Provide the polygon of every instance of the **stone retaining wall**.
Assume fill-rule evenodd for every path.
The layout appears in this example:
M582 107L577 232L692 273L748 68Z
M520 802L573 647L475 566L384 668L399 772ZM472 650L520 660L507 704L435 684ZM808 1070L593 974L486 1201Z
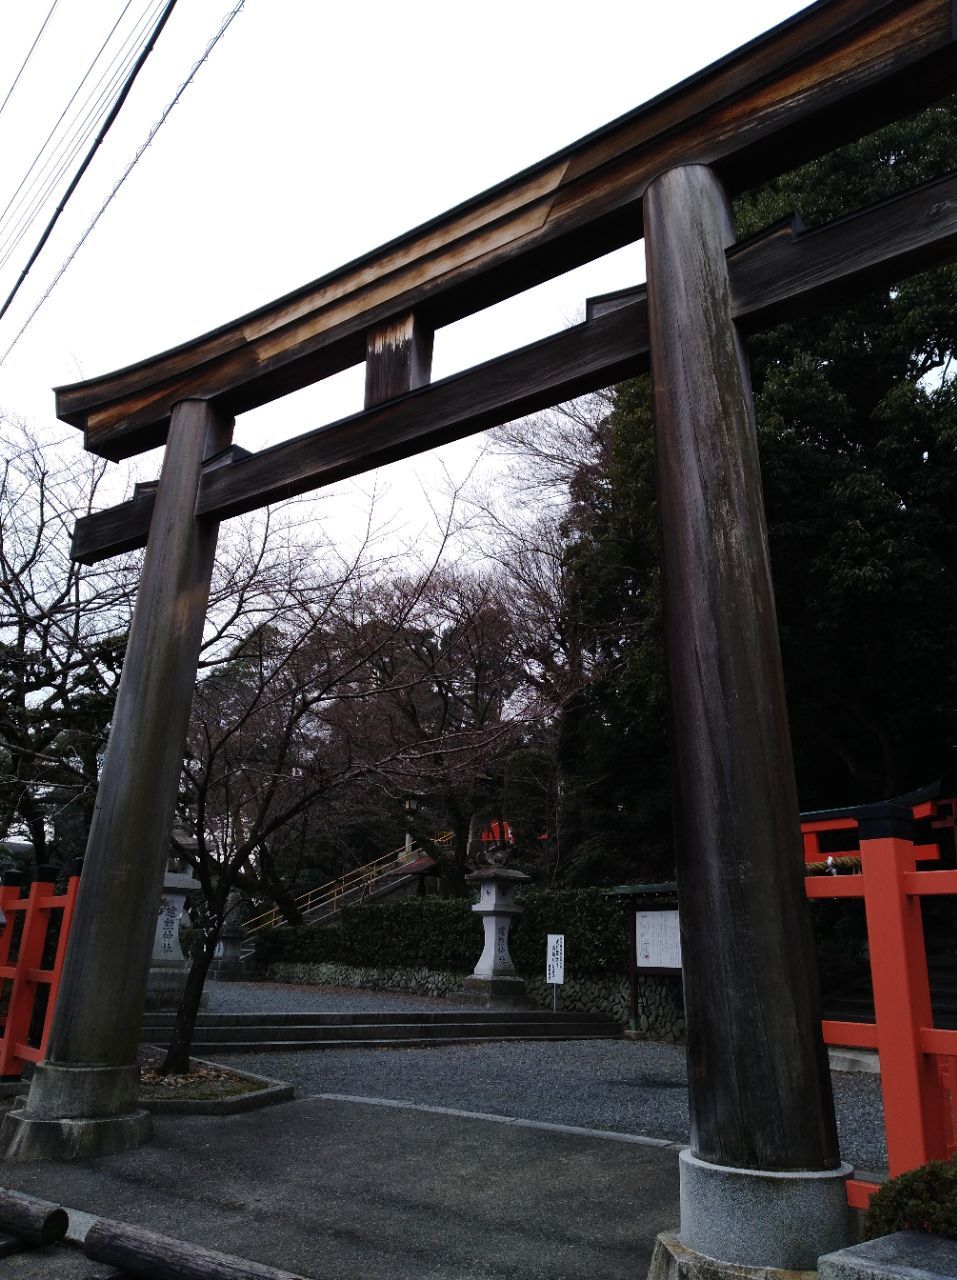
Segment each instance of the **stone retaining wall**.
M351 966L332 962L278 962L270 965L265 973L268 981L388 991L440 998L461 995L466 975L420 968L404 969Z
M466 974L422 969L398 969L350 966L330 962L282 963L269 965L266 976L270 981L398 992L438 998L455 998L461 995ZM637 1031L645 1038L676 1043L683 1043L685 1027L680 978L665 975L639 977L639 1011ZM608 1014L625 1024L629 1015L629 983L625 975L570 979L557 989L557 1009ZM530 1003L543 1008L552 1008L552 988L540 977L525 979Z
M684 1010L680 978L667 975L638 977L638 1016L636 1029L644 1038L683 1044L685 1035ZM627 1024L629 1017L630 995L628 977L620 976L569 979L557 989L556 1008L564 1010L601 1012ZM541 977L525 978L527 991L531 1001L544 1009L552 1006L552 988Z

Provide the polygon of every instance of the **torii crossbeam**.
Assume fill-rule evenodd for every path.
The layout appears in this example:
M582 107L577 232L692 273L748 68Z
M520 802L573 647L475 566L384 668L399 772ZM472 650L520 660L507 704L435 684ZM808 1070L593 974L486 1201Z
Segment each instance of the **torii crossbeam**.
M145 543L147 551L47 1061L38 1067L27 1102L4 1121L1 1145L14 1159L122 1149L148 1137L148 1118L137 1111L135 1055L149 956L219 521L475 432L650 368L653 381L678 819L677 842L688 1034L691 1149L682 1156L682 1241L703 1254L747 1265L803 1269L846 1239L845 1169L839 1160L803 883L798 818L744 342L748 330L957 256L957 174L809 232L785 223L739 245L733 239L727 198L944 95L954 86L957 51L953 0L823 0L683 84L483 195L291 295L160 356L56 392L59 416L85 431L87 449L116 460L167 442L159 487L77 523L74 556L90 562ZM584 324L432 385L429 378L434 329L643 236L649 286L591 300ZM365 360L365 411L254 455L229 449L233 416ZM731 1225L731 1207L753 1227L746 1242Z

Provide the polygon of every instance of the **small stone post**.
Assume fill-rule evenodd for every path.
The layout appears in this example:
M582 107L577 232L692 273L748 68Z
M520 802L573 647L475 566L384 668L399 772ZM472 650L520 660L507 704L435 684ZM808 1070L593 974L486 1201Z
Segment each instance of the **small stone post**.
M179 924L188 895L201 887L189 871L181 872L167 870L163 884L163 893L160 901L147 988L145 1008L149 1010L167 1010L177 1008L184 991L189 967L189 963L182 950L179 939Z
M241 895L235 889L228 897L226 907L226 917L207 978L214 981L240 981L247 977L241 951L245 936L238 909Z
M524 1004L526 995L524 980L517 976L508 948L508 935L512 917L523 910L513 902L515 888L529 881L529 877L521 872L493 866L484 868L467 876L467 881L480 884L480 900L471 909L483 917L486 944L473 973L465 982L465 992L486 1003Z

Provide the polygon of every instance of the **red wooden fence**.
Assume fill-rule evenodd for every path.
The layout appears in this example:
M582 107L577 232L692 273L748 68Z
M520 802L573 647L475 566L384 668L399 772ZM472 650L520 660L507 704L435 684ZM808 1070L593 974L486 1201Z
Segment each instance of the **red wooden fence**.
M957 1032L934 1027L920 900L929 895L957 895L957 870L918 870L916 863L941 859L936 844L915 844L915 819L932 818L934 827L951 825L943 815L953 811L954 801L924 801L910 808L893 803L820 816L801 823L806 862L822 862L821 835L840 830L859 842L860 871L853 874L809 876L805 885L811 899L851 897L864 899L875 1010L875 1022L823 1022L826 1044L876 1049L879 1053L890 1174L895 1175L931 1160L947 1158L957 1147ZM876 1184L851 1180L847 1195L853 1207L865 1208Z
M41 868L24 897L18 876L7 873L0 888L0 910L7 921L0 934L0 1080L15 1080L21 1078L26 1063L39 1061L44 1056L79 885L79 874L70 875L64 894L57 894L54 887L55 869Z

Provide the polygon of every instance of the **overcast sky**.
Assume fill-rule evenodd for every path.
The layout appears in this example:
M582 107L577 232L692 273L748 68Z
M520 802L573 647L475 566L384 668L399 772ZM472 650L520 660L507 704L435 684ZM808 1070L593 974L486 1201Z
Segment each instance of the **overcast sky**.
M54 422L51 387L120 367L202 333L307 282L490 186L659 93L804 7L792 0L736 0L730 4L693 0L515 0L332 3L326 0L248 0L0 372L0 409L40 422ZM230 9L231 0L181 0L117 122L0 329L2 353ZM127 0L59 0L48 26L0 119L0 209L4 206ZM585 297L643 279L642 246L637 244L437 334L433 375L437 378L549 333L580 317ZM239 419L235 439L252 450L361 409L361 367ZM0 20L0 102L8 89L53 0L3 4ZM413 460L389 468L385 478L395 503L412 502L408 485L435 465ZM0 288L5 298L42 226L41 219L0 272ZM445 452L453 471L465 469L475 447L461 444ZM118 35L149 11L151 0L132 0Z

